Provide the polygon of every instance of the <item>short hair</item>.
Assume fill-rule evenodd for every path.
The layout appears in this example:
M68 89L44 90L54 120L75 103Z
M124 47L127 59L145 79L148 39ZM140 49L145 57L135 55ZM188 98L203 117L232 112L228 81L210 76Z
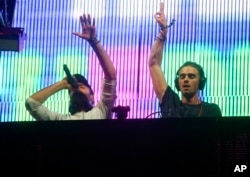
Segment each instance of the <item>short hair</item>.
M188 61L186 62L177 70L176 75L178 76L181 69L187 66L190 66L197 69L201 78L205 78L204 70L203 70L202 66L194 62Z
M188 61L186 62L177 70L176 75L175 81L175 85L178 91L180 90L179 87L178 81L179 73L181 69L187 66L190 66L198 70L200 78L199 76L199 89L202 90L203 90L207 79L206 79L203 68L202 67L202 66L194 62Z

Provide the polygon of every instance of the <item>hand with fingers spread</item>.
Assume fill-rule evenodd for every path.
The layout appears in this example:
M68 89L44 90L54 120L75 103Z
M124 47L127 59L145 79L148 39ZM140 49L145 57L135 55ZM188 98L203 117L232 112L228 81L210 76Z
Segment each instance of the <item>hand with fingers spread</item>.
M96 30L95 23L95 19L94 17L92 21L91 18L89 14L88 15L84 14L81 16L80 17L80 21L82 28L82 33L75 32L71 33L73 34L88 41L92 39L92 38L96 38Z

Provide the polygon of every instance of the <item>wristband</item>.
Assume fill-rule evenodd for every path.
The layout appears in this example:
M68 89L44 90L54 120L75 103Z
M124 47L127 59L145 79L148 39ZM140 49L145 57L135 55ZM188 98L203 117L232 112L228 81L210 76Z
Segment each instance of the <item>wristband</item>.
M173 19L172 19L171 23L168 25L164 26L160 26L160 30L164 30L171 27L175 22L177 20Z
M93 46L99 43L100 41L95 37L91 37L88 41L90 44L91 45Z

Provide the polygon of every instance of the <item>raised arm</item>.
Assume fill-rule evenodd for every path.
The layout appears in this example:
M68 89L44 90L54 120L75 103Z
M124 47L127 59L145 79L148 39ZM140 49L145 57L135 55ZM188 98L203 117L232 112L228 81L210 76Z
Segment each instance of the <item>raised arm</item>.
M103 70L104 74L104 78L108 80L116 80L116 71L114 66L109 56L103 47L100 43L98 39L96 37L96 33L95 20L93 17L93 21L91 24L91 18L89 14L86 16L84 13L83 16L80 16L80 20L82 27L82 33L73 32L73 34L82 38L88 41L95 52L98 58L100 64Z
M155 14L154 17L157 23L160 25L161 29L161 30L158 36L153 45L150 53L149 62L148 64L152 82L153 83L153 87L157 97L158 98L160 103L162 102L162 99L167 88L167 83L165 79L164 74L161 68L162 59L163 55L163 51L165 40L166 40L167 28L161 28L164 27L168 24L167 23L164 12L164 4L162 1L160 4L160 11Z

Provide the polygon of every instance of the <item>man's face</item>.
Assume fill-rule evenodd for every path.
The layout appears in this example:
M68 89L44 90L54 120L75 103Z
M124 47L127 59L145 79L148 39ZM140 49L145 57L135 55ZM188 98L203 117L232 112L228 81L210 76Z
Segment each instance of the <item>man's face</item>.
M71 113L74 112L72 113L78 112L84 110L86 111L86 109L88 110L90 104L93 104L94 98L94 97L90 90L88 86L81 84L83 83L79 83L78 82L79 86L77 90L70 90L69 95L70 93L70 103L71 107L69 108ZM73 107L71 106L74 105Z
M191 96L197 93L199 85L199 73L197 69L191 66L185 66L180 70L179 75L178 83L179 83L180 90L183 96Z
M91 98L92 95L90 90L89 87L88 87L85 85L81 83L78 83L79 86L77 91L82 93L82 94L86 95L86 97L90 100L88 101L92 101ZM70 90L70 95L72 98L73 93L77 90Z

